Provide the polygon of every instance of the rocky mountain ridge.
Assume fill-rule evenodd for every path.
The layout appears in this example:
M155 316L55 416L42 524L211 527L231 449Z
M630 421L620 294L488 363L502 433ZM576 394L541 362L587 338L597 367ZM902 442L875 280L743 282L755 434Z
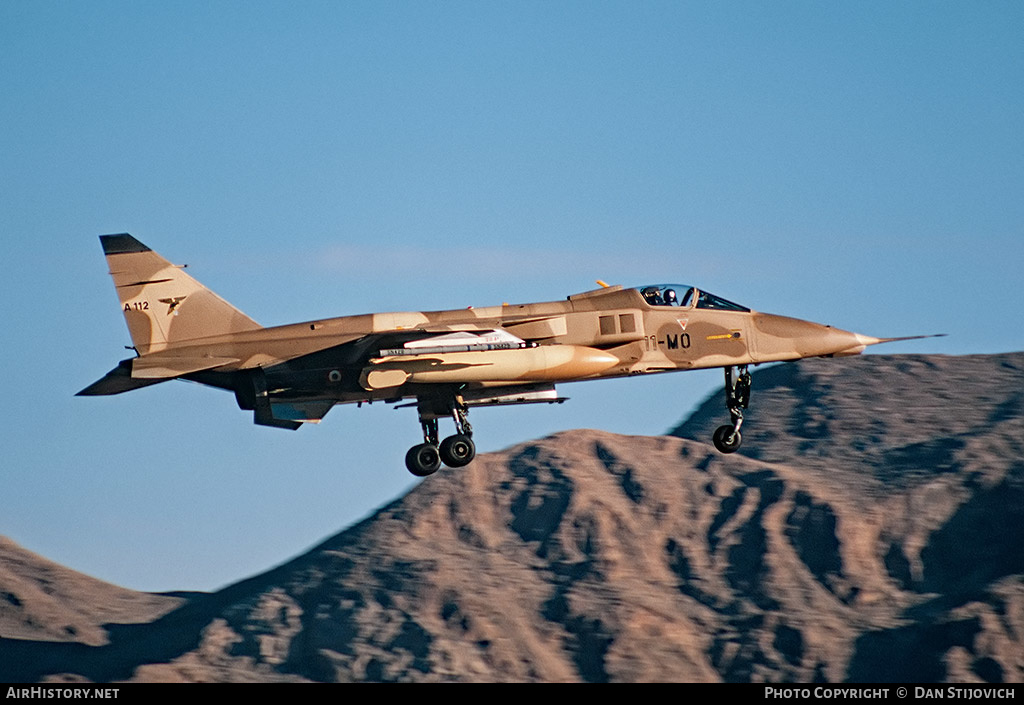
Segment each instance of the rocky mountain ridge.
M61 631L65 613L44 627L11 631L26 610L0 600L0 677L5 680L294 681L1019 681L1024 675L1024 400L1024 353L987 356L872 356L840 360L809 360L757 370L742 451L729 457L718 454L707 440L727 415L717 394L667 437L628 437L588 430L565 432L481 457L466 469L440 472L364 521L282 566L209 595L139 597L135 614L93 613L91 630ZM0 593L28 603L0 551Z

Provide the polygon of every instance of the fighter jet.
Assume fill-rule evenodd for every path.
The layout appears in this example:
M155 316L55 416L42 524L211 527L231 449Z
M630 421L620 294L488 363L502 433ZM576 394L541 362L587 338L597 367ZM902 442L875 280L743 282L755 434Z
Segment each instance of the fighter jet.
M858 355L870 345L911 338L876 338L802 320L755 311L697 287L679 284L657 284L629 288L605 285L558 301L427 312L416 311L360 314L264 328L128 233L99 236L136 354L78 393L85 396L117 394L174 379L185 379L233 392L240 409L252 411L255 424L287 429L320 422L335 404L381 402L417 408L424 441L408 450L405 466L416 476L428 476L444 465L457 468L472 462L476 452L467 412L476 407L564 402L555 384L708 368L724 368L726 408L731 420L714 431L712 442L722 454L735 452L741 445L741 428L751 393L750 365L804 358ZM441 440L438 421L452 418L456 433Z

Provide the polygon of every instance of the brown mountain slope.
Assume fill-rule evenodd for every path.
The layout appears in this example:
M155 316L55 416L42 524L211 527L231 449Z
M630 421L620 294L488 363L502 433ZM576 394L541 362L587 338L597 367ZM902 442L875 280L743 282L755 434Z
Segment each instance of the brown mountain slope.
M841 471L844 483L855 482L868 493L909 486L932 475L955 471L965 462L980 461L986 468L992 461L1005 471L1007 465L1020 458L1019 447L984 447L1008 435L999 425L1024 417L1024 352L999 355L946 356L936 355L867 356L837 360L811 359L795 363L775 365L755 371L751 405L743 429L743 455L766 461L789 463L798 458L802 468L831 476ZM669 433L706 442L716 427L728 420L723 395L713 395L689 418Z
M1024 447L1024 354L963 358L874 358L796 363L755 372L755 395L742 454L723 457L704 442L670 437L626 437L594 431L571 431L482 457L463 471L442 471L370 518L286 564L214 594L195 597L151 624L113 626L105 646L0 639L0 679L21 680L76 676L97 680L488 680L599 681L1022 680L1024 645ZM679 429L704 439L725 414L718 396Z
M132 623L149 622L172 610L184 601L180 598L132 591L112 585L61 566L26 550L8 538L0 536L0 636L9 639L22 639L79 642L96 646L107 643L107 634L101 625L105 623Z

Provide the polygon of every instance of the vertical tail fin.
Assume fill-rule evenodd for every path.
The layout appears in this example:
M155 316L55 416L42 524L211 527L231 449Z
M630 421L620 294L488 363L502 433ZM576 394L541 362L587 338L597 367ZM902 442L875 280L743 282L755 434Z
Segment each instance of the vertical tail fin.
M100 235L101 242L134 346L140 355L162 350L184 341L216 335L260 329L258 324L173 264L128 234Z

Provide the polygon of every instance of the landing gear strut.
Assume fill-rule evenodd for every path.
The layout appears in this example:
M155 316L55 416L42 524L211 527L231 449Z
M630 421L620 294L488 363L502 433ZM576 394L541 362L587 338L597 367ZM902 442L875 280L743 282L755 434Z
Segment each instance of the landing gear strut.
M730 366L725 368L725 383L726 403L733 425L722 425L713 433L713 443L721 453L732 453L739 449L742 441L740 431L743 421L743 409L748 408L751 388L751 378L746 365Z
M424 433L424 443L411 447L406 456L406 466L412 474L421 477L431 475L439 469L442 463L450 467L461 467L467 465L475 458L476 451L466 408L459 398L455 398L446 404L439 405L431 400L420 400L418 404L419 418ZM451 416L455 423L456 433L439 442L438 419L444 416Z

